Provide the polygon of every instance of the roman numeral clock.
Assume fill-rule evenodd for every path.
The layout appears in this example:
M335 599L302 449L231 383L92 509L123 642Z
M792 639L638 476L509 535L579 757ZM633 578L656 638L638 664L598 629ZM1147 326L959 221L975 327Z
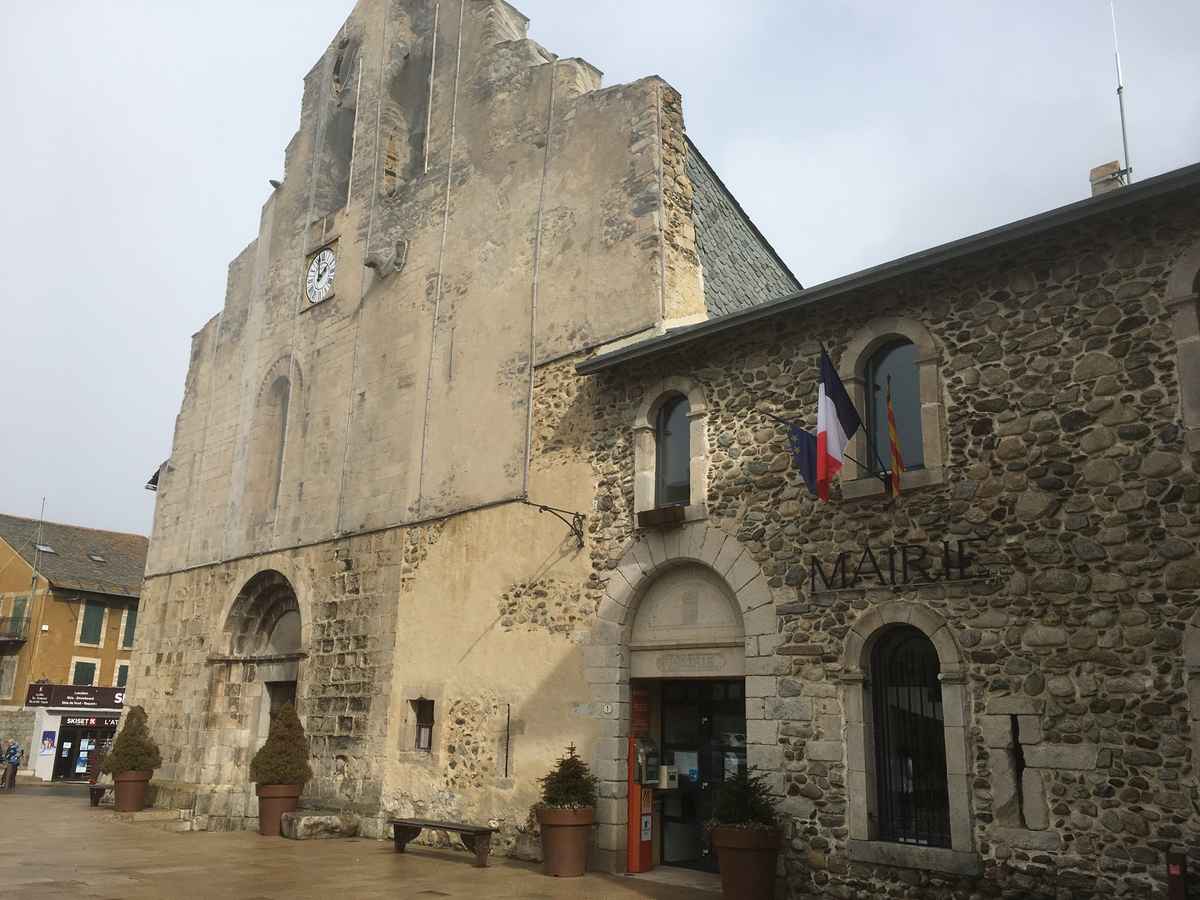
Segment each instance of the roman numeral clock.
M337 261L335 251L331 245L317 251L310 259L305 278L305 295L311 304L319 303L333 296Z

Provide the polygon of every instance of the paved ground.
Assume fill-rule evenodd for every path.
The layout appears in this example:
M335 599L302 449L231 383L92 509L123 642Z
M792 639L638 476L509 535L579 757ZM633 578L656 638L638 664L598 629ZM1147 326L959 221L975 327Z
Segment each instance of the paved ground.
M243 832L172 834L147 823L130 824L114 821L110 810L89 808L85 786L40 787L20 784L14 794L0 794L0 897L40 898L244 898L248 899L312 897L353 900L360 898L428 898L564 900L713 900L714 894L632 878L591 874L578 879L555 879L542 875L536 866L497 859L486 869L473 869L466 853L416 849L399 856L387 842L354 839L298 842Z

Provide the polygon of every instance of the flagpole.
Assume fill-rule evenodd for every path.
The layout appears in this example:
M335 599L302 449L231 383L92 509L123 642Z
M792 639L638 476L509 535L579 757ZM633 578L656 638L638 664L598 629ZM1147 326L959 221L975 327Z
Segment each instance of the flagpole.
M777 422L789 428L794 427L800 427L780 417L764 411L760 411L762 415ZM853 457L843 451L843 456L850 461L863 468L869 468ZM881 480L885 480L880 475L875 475Z

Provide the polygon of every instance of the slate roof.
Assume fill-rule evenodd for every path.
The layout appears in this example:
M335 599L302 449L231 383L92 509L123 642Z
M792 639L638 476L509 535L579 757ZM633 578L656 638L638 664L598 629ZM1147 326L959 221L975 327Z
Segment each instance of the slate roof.
M139 597L145 568L148 538L141 535L99 530L51 522L42 522L40 542L38 538L38 520L0 514L0 537L32 567L35 563L35 553L37 569L54 587L127 597ZM35 543L53 548L53 553L35 551Z
M1022 240L1043 235L1054 229L1086 221L1166 196L1200 192L1200 163L1196 163L1107 192L884 263L764 302L748 304L742 309L698 323L669 330L663 335L633 343L577 363L576 371L584 375L591 375L618 366L631 360L674 351L688 343L743 327L749 324L816 304L837 301L858 290Z
M688 138L686 170L693 187L693 219L695 226L697 252L703 267L705 303L710 319L732 314L801 290L801 284L772 247L694 144Z

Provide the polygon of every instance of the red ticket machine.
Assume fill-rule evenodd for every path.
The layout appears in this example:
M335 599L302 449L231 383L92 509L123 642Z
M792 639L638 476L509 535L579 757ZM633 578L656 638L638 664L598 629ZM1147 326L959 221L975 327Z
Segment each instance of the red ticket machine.
M628 757L628 804L627 871L633 873L648 871L653 867L652 857L654 790L659 780L659 761L657 747L649 739L630 736L629 740Z

